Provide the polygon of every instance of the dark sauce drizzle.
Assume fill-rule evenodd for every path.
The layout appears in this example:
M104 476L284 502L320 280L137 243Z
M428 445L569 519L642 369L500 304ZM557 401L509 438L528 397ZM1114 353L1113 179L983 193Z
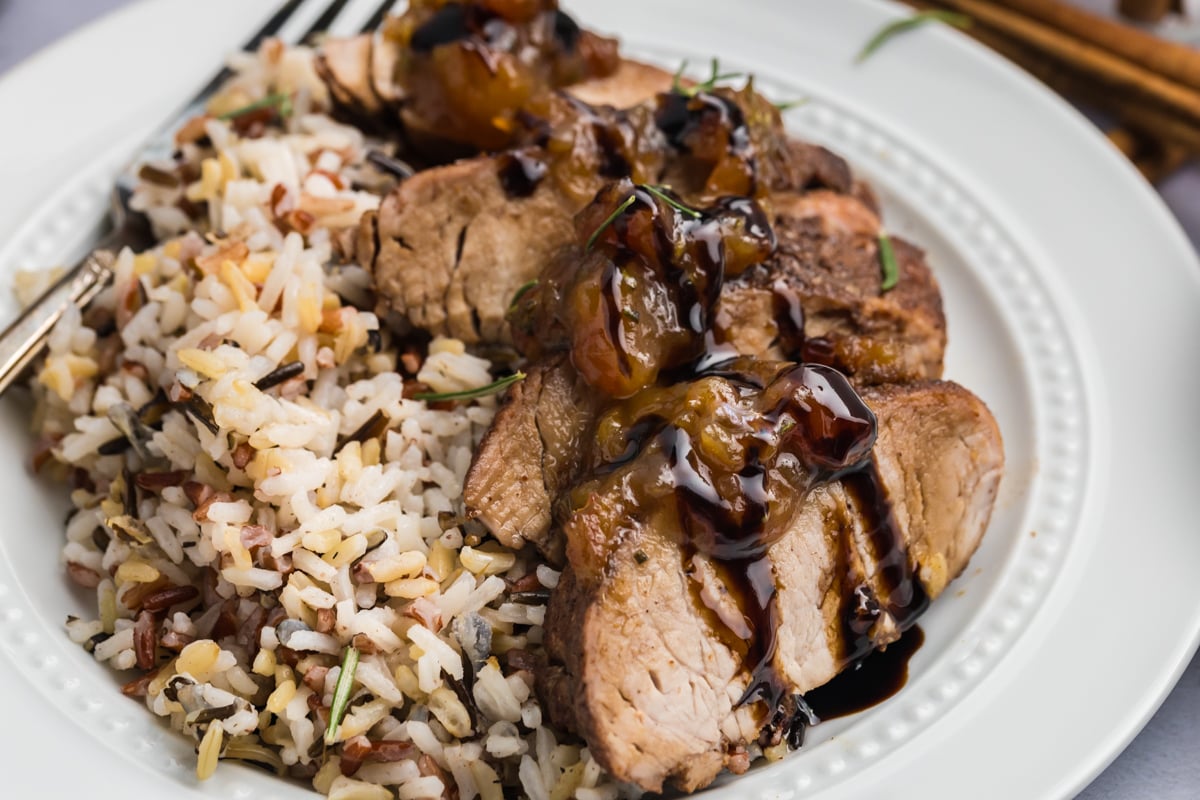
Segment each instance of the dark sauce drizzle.
M693 95L674 92L660 95L655 122L673 147L684 153L689 152L688 139L703 124L706 113L715 113L722 128L728 130L728 148L733 155L740 156L748 154L752 148L750 136L742 109L731 99L709 92L699 92Z
M873 459L858 470L843 477L843 483L856 498L867 519L869 538L877 566L876 576L888 595L882 603L868 584L857 582L847 571L842 608L843 637L845 642L841 669L832 681L805 694L803 700L809 712L807 720L793 717L792 726L807 726L867 709L895 695L906 684L908 661L925 639L916 621L929 606L929 598L908 562L908 554ZM879 651L869 633L885 610L901 632L901 637ZM844 549L851 546L846 536L841 543ZM849 555L842 553L843 566Z
M755 195L758 190L758 177L757 160L748 125L741 107L733 99L711 92L700 92L689 94L674 91L660 95L655 117L656 125L666 138L669 144L682 154L689 154L691 150L689 141L715 115L719 129L727 131L726 147L729 154L745 161L749 180L747 195Z
M843 535L841 560L846 576L842 610L844 647L840 675L832 684L805 695L791 694L774 665L779 624L774 574L767 552L780 533L766 529L769 495L763 488L767 467L753 450L735 479L737 506L718 492L709 469L694 456L689 434L659 416L645 417L628 430L626 451L599 471L611 472L631 462L652 439L665 451L680 521L690 551L703 553L721 566L720 575L752 631L743 660L750 667L750 680L737 705L763 701L772 712L764 737L776 732L794 748L801 746L808 727L822 720L870 707L896 693L906 683L906 663L923 639L915 623L930 601L909 564L907 551L871 453L876 427L874 418L842 374L829 366L810 363L794 367L784 376L820 388L814 394L823 401L808 410L781 405L761 416L766 427L776 424L784 413L794 414L805 433L804 458L813 467L806 490L839 479L854 496L864 516L878 585L885 595L880 600L872 586L853 577L848 570L850 537ZM737 357L713 342L710 332L707 353L692 365L692 378L718 376L755 392L765 389L762 375L741 369ZM885 612L904 635L884 651L877 651L872 632ZM804 314L794 296L780 319L791 319L799 337Z
M813 722L829 720L865 710L893 696L901 690L907 681L909 660L924 642L924 634L919 625L912 625L900 638L883 649L871 652L854 668L844 670L828 683L803 695L813 715Z
M799 492L861 471L875 439L875 418L840 372L820 365L796 365L783 371L769 383L773 389L782 382L786 386L785 399L758 417L764 439L769 431L776 430L785 415L796 424L793 444L778 451L772 464L761 461L762 449L751 447L740 471L729 477L736 490L724 497L711 468L696 454L689 433L659 418L640 421L629 433L628 446L619 461L627 463L653 431L665 455L679 519L688 545L722 566L721 575L751 631L744 660L750 667L751 679L738 704L765 702L775 718L786 705L789 731L804 702L787 697L786 684L774 667L779 623L774 572L766 553L787 527L767 525L773 496L766 483L769 470L779 467L782 459L800 460L808 469L807 486L793 487ZM736 362L727 361L696 377L718 375L755 393L764 390L762 377L739 373ZM803 387L808 401L797 402L795 389Z
M502 188L510 198L523 198L531 196L548 172L548 164L533 151L529 149L506 152L498 158L498 174Z

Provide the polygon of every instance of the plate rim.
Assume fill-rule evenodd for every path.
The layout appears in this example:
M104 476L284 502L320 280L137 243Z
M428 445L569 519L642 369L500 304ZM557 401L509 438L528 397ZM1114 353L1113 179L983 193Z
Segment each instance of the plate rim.
M1079 789L1094 777L1133 739L1166 697L1200 645L1200 615L1194 619L1188 640L1180 643L1179 658L1157 691L1143 696L1145 702L1140 711L1132 708L1133 724L1118 726L1125 732L1115 737L1120 741L1098 757L1090 767L1079 765L1073 771L1076 776L1073 781L1065 775L1058 788ZM136 18L151 4L150 0L138 0L129 5L97 18L0 76L0 95L11 82L25 80L24 76L33 72L35 67L60 60L80 46L79 42L96 37L96 31L113 26L127 17ZM1078 124L1086 125L1089 133L1099 139L1099 134L1069 106L1022 72L993 54L964 41L956 43L973 51L969 57L984 57L1010 73L1010 77L1025 83L1025 87L1052 100ZM1183 255L1195 265L1196 257L1183 231L1157 195L1142 183L1142 200L1150 199L1159 217L1160 229L1174 228L1176 244L1182 244ZM895 6L880 0L859 0L860 4L879 7L895 12ZM1129 174L1133 172L1132 167L1114 157L1109 161L1120 164ZM38 207L45 205L45 197Z

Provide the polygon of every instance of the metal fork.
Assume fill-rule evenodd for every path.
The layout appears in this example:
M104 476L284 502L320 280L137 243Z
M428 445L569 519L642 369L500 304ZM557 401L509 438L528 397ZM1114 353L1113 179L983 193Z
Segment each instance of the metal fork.
M91 254L68 271L0 334L0 394L4 393L15 380L44 350L49 334L71 305L83 308L112 280L115 254L126 247L141 251L155 244L149 223L144 215L131 208L129 202L136 184L139 165L153 158L169 156L174 150L174 132L181 123L202 112L207 102L233 73L226 65L178 112L171 117L139 150L117 177L110 195L108 218L110 230L94 247ZM317 33L329 30L344 17L349 17L350 0L289 0L282 4L242 47L246 51L254 51L269 37L278 37L290 44L309 40ZM361 21L360 33L377 28L397 0L383 0ZM292 20L302 18L313 7L323 5L323 9L299 36L288 36L285 29Z

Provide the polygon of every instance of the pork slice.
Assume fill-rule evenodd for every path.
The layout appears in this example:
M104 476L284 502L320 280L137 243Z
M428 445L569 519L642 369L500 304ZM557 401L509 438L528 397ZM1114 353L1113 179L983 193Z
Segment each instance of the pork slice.
M929 600L941 594L951 580L961 574L981 541L993 508L1004 467L1003 441L993 416L982 401L957 383L941 382L864 388L860 395L877 414L878 436L873 452L875 467L908 555L908 560ZM824 488L817 499L806 503L793 530L809 537L785 536L770 551L781 599L791 595L804 600L782 602L776 665L789 683L802 693L828 682L849 655L839 629L846 586L839 586L835 568L850 569L871 584L878 579L878 557L867 540L860 500L841 483ZM835 547L814 547L813 531L847 534L855 543L849 565ZM889 628L875 645L885 645L903 632L896 625Z
M779 244L775 257L725 284L715 318L716 334L742 354L785 360L814 361L837 367L860 385L933 379L941 376L946 342L946 326L938 284L919 249L898 237L890 237L898 266L899 278L895 288L883 293L879 248L880 221L876 213L854 195L819 190L802 195L776 194L774 227ZM797 335L793 305L802 309L803 335Z
M820 145L800 140L787 140L787 158L776 159L782 166L777 177L777 183L771 189L778 191L805 192L820 189L825 189L842 194L865 192L862 196L871 199L868 205L875 207L869 188L859 189L867 185L855 182L849 165L841 156Z
M511 196L501 182L502 159L498 157L482 157L419 172L387 196L376 213L366 215L360 225L357 258L372 273L383 313L394 311L412 325L436 335L452 336L468 343L508 341L505 315L517 288L536 277L555 251L574 239L572 208L549 182L542 182L529 196Z
M883 483L889 487L893 512L906 536L913 562L920 566L920 577L930 596L938 594L964 569L984 534L1003 472L1003 455L1000 431L984 403L958 384L940 381L937 392L910 391L901 386L880 386L861 392L869 406L891 410L879 418L876 464ZM928 469L936 451L939 468Z
M315 64L318 74L327 85L336 104L361 115L368 116L379 113L384 105L375 90L372 75L374 36L369 33L351 37L327 39L316 55Z
M514 386L478 448L464 486L465 506L505 545L519 549L527 540L535 545L554 563L562 563L562 537L550 537L552 506L577 476L597 404L597 395L586 387L563 354L531 367L525 380Z
M629 108L651 99L659 93L670 91L673 81L673 75L658 67L633 60L622 59L614 73L604 77L594 77L564 88L568 94L592 106L611 106L615 108Z
M540 693L554 723L580 734L599 763L616 778L657 793L669 782L688 792L708 785L726 765L741 766L740 747L755 741L771 715L762 703L737 705L749 682L748 668L721 621L720 597L703 584L705 571L690 563L679 532L643 523L646 513L632 509L618 530L589 530L586 520L567 520L569 563L550 601L545 625L547 662L538 675ZM989 518L1003 466L1002 442L987 407L965 389L949 383L931 382L866 390L862 395L880 420L874 454L880 482L892 506L906 561L926 595L935 597L963 569L977 545ZM854 601L853 581L870 588L878 598L888 598L860 495L845 480L818 488L801 504L786 532L767 552L775 584L779 627L774 665L788 692L805 693L825 683L846 665L852 647L843 623ZM885 646L913 619L893 619L886 615L872 631L870 645ZM598 551L588 539L604 539L604 564L590 563L588 554ZM622 502L606 495L591 502Z
M773 260L725 284L715 317L716 334L740 354L775 360L822 361L843 370L859 386L940 378L945 342L945 326L938 287L919 250L896 238L893 242L901 269L897 288L881 295L877 237L880 226L877 214L853 196L819 189L804 195L776 195L776 228L781 247ZM563 547L550 522L557 493L578 474L583 456L578 449L563 448L547 458L545 436L538 431L537 418L570 418L576 430L589 430L595 403L566 358L556 358L545 370L564 391L515 391L479 448L465 485L467 504L501 540L514 547L530 541L557 563ZM792 302L798 305L804 320L803 337L788 328ZM522 491L509 491L514 472L527 477Z
M537 277L556 251L574 239L573 217L607 180L598 175L578 177L570 197L551 179L543 179L530 186L506 187L505 180L515 167L509 154L473 158L419 172L385 198L378 212L363 217L355 251L359 262L372 271L383 311L394 311L409 324L437 335L453 336L467 342L509 342L510 336L504 318L517 288ZM571 89L612 105L631 106L650 98L671 77L655 67L627 61L610 77L581 82Z

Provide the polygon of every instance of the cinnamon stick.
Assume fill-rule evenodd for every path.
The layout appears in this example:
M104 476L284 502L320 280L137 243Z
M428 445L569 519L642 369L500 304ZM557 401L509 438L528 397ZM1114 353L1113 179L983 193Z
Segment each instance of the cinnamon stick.
M1195 158L1194 152L1175 146L1168 145L1157 151L1141 156L1135 157L1133 162L1150 184L1156 184L1170 176Z
M979 0L936 0L932 5L968 14L974 21L973 32L990 31L1020 43L1022 47L1063 68L1082 84L1090 83L1106 92L1121 92L1123 102L1132 102L1175 118L1178 125L1191 126L1196 134L1200 136L1200 92L1159 75L1148 69L1017 12Z
M1120 0L1119 11L1123 16L1143 22L1156 22L1160 20L1171 10L1172 0Z
M1117 127L1109 129L1105 133L1107 139L1128 159L1133 160L1139 151L1140 143L1137 136L1129 129L1125 127Z
M1194 157L1194 153L1179 145L1159 140L1123 126L1107 129L1106 137L1142 174L1148 182L1155 184L1169 176Z
M1178 43L1168 41L1136 28L1057 0L985 0L988 4L1006 6L1080 40L1086 41L1168 78L1200 91L1200 52Z
M1059 93L1109 113L1144 135L1172 143L1191 153L1200 152L1200 127L1183 122L1171 113L1143 99L1127 94L1114 92L1091 76L1074 71L1023 42L976 23L966 32L974 38L1004 56ZM944 7L942 0L906 0L909 4L919 8Z

